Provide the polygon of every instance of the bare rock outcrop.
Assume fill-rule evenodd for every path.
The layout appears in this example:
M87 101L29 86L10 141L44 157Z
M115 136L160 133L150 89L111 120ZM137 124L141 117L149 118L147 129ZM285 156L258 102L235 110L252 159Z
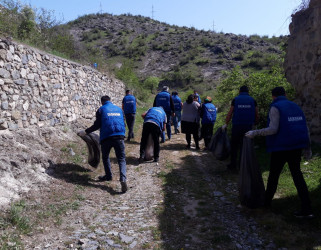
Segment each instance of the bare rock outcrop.
M311 0L307 9L304 8L292 15L292 22L290 25L290 34L285 61L285 70L287 80L293 85L296 90L299 103L305 112L309 126L311 134L320 135L321 116L320 109L321 85L321 0Z

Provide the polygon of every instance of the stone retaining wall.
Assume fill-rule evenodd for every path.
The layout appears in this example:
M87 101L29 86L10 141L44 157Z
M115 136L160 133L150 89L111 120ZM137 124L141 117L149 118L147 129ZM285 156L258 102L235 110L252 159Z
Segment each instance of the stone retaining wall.
M321 129L320 131L321 121L320 105L321 93L321 0L311 0L308 8L295 13L292 17L292 21L290 25L290 34L285 61L285 70L287 80L293 85L297 92L298 102L304 111L309 125L310 131L313 135L321 135Z
M7 39L0 39L0 129L13 130L31 125L46 126L53 126L58 123L66 123L81 118L90 119L94 118L96 110L100 105L100 97L103 95L109 95L113 103L120 106L125 91L125 87L123 83L114 79L110 76L104 75L90 67L84 66L37 50L26 46L14 43Z

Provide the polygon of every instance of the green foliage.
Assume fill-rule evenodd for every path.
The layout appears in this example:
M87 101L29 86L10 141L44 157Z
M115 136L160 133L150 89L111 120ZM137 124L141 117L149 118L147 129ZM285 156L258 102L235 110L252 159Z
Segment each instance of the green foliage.
M148 90L143 87L138 77L133 69L133 62L129 60L124 63L120 69L116 70L116 77L121 80L125 83L128 89L133 89L137 92L135 93L134 93L139 100L145 101L148 99L149 95Z
M22 41L38 48L64 55L72 59L75 55L74 41L72 36L68 33L66 29L60 26L58 21L55 18L53 11L48 11L42 8L40 9L33 9L27 5L23 5L17 0L0 0L0 4L4 7L0 13L0 33L11 36Z
M19 230L24 233L28 233L31 229L31 226L28 218L22 215L25 208L25 204L24 201L19 201L21 202L16 203L11 206L8 219L12 225L16 226L18 230Z
M151 93L155 93L157 89L158 85L160 81L161 80L157 77L155 77L151 76L153 77L148 77L144 82L143 84L144 88L145 88L151 91L149 92Z
M26 6L21 10L21 12L22 20L18 28L18 37L21 39L25 39L29 37L30 37L30 35L35 29L36 24L35 21L35 14L33 10L30 7Z
M237 96L239 92L239 88L243 85L247 85L250 90L250 94L257 102L259 113L260 118L259 123L259 127L265 127L267 122L267 117L269 109L269 106L272 101L271 95L271 91L274 87L281 86L285 88L287 95L288 99L293 99L295 94L293 88L287 81L282 70L278 67L274 67L271 72L258 72L252 73L248 76L245 75L243 71L239 67L235 67L230 73L227 73L227 76L221 83L218 87L215 97L215 103L218 108L221 115L221 119L225 119L225 116L230 106L232 99Z

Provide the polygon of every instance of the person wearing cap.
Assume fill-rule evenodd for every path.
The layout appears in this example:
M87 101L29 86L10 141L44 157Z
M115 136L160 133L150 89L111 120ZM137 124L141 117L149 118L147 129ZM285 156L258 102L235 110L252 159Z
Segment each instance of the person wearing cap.
M124 112L128 129L128 134L127 141L130 141L130 139L134 138L134 134L133 130L135 121L136 109L136 98L132 95L130 90L126 90L126 94L122 101L122 108Z
M174 103L172 98L169 92L169 87L167 86L163 86L162 91L156 95L155 99L154 100L153 107L161 107L163 108L165 112L167 117L167 121L166 126L167 134L169 141L171 138L171 116L174 116ZM164 143L165 141L165 131L161 133L161 142Z
M313 218L314 216L312 212L311 203L307 186L300 168L301 154L303 149L310 149L310 139L305 117L303 112L299 106L286 98L286 94L283 87L277 87L272 90L273 103L271 103L268 118L268 127L260 130L250 130L245 135L246 137L253 138L256 136L266 136L267 151L271 153L270 160L270 169L265 196L265 206L270 207L272 200L277 188L279 178L285 163L288 163L289 168L301 202L301 210L295 213L294 215L299 218Z
M240 167L237 165L238 152L242 152L242 143L244 135L247 131L251 130L254 125L258 120L258 111L257 104L253 97L250 96L248 87L244 85L240 87L239 95L232 100L231 106L229 111L226 117L226 124L223 125L222 128L224 131L226 129L231 119L232 119L232 124L231 147L231 161L229 165L228 164L228 169L233 170L237 170L235 169Z
M180 133L179 129L181 122L181 112L183 104L180 97L179 98L178 92L174 91L172 93L172 97L174 104L175 116L173 118L173 122L175 134Z
M194 90L194 98L196 98L196 101L200 104L201 104L201 100L200 95L196 92L198 91Z
M100 176L97 178L101 181L112 181L112 176L111 165L109 155L112 147L114 148L116 156L118 161L120 176L121 189L124 194L127 190L126 175L126 165L125 146L124 142L125 132L125 128L124 117L122 109L111 102L109 96L101 96L101 102L102 106L97 110L96 115L96 119L93 125L85 130L79 131L78 134L80 136L84 136L99 129L100 129L100 140L102 156L103 163L105 172L105 176Z
M201 136L204 140L206 150L207 149L209 145L211 138L213 134L213 130L214 124L216 120L216 107L211 103L212 101L211 97L207 96L204 100L204 102L201 108L200 116L202 119L201 125L202 123L201 132Z

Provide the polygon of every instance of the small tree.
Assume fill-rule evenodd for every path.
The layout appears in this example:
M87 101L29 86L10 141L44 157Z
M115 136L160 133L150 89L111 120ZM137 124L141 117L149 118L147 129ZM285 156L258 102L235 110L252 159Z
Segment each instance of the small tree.
M22 20L18 28L18 38L23 40L26 39L30 38L30 34L33 32L34 32L36 24L35 21L35 14L33 10L28 6L24 6L20 13L22 18Z
M144 81L143 85L146 89L150 90L150 93L155 93L157 89L160 79L157 77L149 77Z

